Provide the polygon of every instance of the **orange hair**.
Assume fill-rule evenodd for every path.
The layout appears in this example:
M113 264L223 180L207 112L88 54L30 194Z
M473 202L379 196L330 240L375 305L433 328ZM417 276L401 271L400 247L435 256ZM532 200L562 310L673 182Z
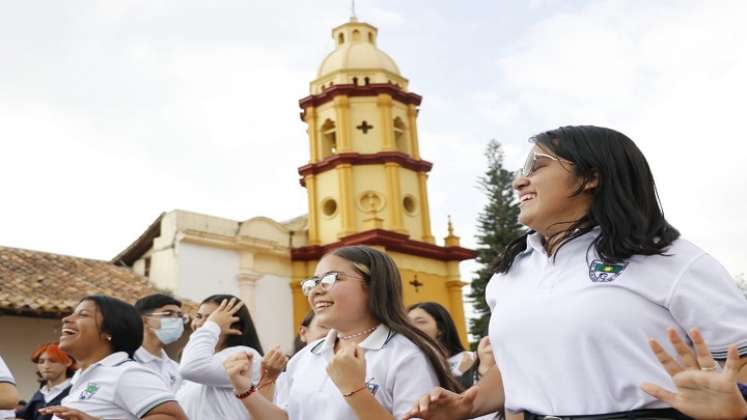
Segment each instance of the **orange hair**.
M48 354L49 359L55 362L65 364L71 363L70 369L74 370L77 368L76 363L71 356L59 349L58 342L52 342L50 343L42 344L32 353L31 360L33 363L37 363L43 354Z

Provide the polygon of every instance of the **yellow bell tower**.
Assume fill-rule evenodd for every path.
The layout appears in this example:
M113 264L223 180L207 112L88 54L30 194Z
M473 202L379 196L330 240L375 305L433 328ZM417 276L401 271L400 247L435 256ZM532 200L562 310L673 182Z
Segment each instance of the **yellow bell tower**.
M462 248L450 225L444 247L437 245L432 234L426 181L433 164L421 159L418 144L417 117L422 97L408 90L408 80L402 76L394 60L377 47L378 28L353 18L349 22L333 29L331 33L337 47L322 61L316 79L310 83L310 95L300 100L301 118L307 125L310 155L309 163L298 169L308 193L308 245L292 251L293 269L294 317L297 326L309 308L297 282L313 273L317 262L325 253L340 246L362 244L379 247L394 258L401 270L406 305L427 300L439 302L449 309L465 342L466 332L459 271L459 261L476 257L474 251Z

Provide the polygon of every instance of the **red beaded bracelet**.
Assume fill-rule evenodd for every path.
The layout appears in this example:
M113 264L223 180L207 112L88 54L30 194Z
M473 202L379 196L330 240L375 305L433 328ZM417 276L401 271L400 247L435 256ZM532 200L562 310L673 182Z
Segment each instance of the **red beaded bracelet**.
M253 383L252 386L247 390L243 392L238 394L234 394L236 398L240 399L244 399L248 397L256 391L256 387Z

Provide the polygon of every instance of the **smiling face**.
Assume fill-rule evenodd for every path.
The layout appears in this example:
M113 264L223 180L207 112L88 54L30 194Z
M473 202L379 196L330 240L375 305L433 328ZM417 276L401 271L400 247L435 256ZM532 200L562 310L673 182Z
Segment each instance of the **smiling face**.
M107 338L106 334L102 333L100 327L103 321L103 318L96 304L90 300L85 300L80 302L73 313L62 320L62 334L60 338L59 348L71 355L77 360L83 360L88 358L90 354L111 353L111 345Z
M591 196L588 192L596 186L592 184L586 184L584 192L578 195L574 195L582 181L574 174L572 163L558 158L551 152L536 144L532 150L538 154L533 164L531 173L527 176L521 175L514 180L513 186L517 190L520 201L519 222L547 237L566 229L573 223L587 214L591 205ZM539 154L549 155L557 159L539 155Z
M315 271L315 276L320 277L331 272L337 272L341 273L335 283L325 291L319 284L313 288L308 296L308 301L315 314L315 319L318 323L337 330L342 334L366 328L375 322L368 308L368 295L362 275L356 271L352 263L344 258L329 254L321 259Z
M191 327L194 332L199 328L205 323L212 312L216 310L219 305L212 302L206 302L208 303L201 304L197 312L194 316L191 322Z
M438 340L440 333L436 321L428 312L421 308L414 308L408 312L408 316L413 325L432 338Z

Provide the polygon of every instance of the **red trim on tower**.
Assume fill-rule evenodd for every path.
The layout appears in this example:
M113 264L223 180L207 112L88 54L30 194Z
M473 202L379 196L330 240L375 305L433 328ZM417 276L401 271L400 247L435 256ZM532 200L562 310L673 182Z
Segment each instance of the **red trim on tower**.
M300 181L302 186L305 186L304 176L313 175L333 169L341 164L364 165L382 164L391 162L399 164L402 167L418 172L429 172L432 168L433 164L427 161L414 159L403 152L390 151L370 154L350 153L342 153L331 156L318 163L311 163L298 168L298 172L302 177Z
M380 94L389 94L395 100L405 104L419 106L422 101L422 97L414 93L405 91L393 84L385 83L374 83L366 85L344 84L334 85L323 90L320 94L308 96L299 100L299 106L304 109L310 106L318 107L332 100L335 96L342 95L346 95L350 97L373 96ZM302 111L301 116L302 121L305 121L304 115Z
M298 261L318 260L327 253L339 247L355 245L367 245L384 246L386 250L443 261L459 261L477 258L477 252L463 247L444 247L437 245L409 239L407 235L380 229L375 229L346 236L337 242L321 246L317 245L297 248L291 250L291 260Z

